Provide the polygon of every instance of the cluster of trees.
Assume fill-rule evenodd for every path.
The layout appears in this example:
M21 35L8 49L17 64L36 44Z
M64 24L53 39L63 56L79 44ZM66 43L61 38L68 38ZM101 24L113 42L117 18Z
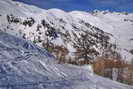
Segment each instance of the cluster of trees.
M57 47L57 45L55 45L50 42L52 40L57 38L59 33L61 38L64 42L65 43L70 43L74 44L72 45L76 50L75 54L74 52L75 58L68 57L67 53L64 55L62 56L66 56L63 60L71 64L74 64L79 65L92 63L96 57L100 55L101 56L107 56L105 57L112 56L112 57L116 56L116 58L121 56L117 53L116 49L117 49L115 44L112 44L108 41L110 41L110 38L107 33L104 32L98 28L89 24L89 23L83 21L79 22L88 28L90 28L90 30L86 30L86 31L80 28L76 28L76 27L73 23L73 28L78 29L82 30L81 31L80 33L76 33L72 31L73 37L75 38L71 38L69 32L64 33L57 31L59 29L57 29L52 26L51 27L52 22L51 24L44 20L42 20L41 23L44 28L45 30L46 28L45 34L46 38L45 42L41 41L43 42L43 47L47 49L54 49L54 48L60 52L65 53L63 52L65 51L60 49L65 48L65 50L69 50L63 46ZM49 52L56 53L58 52L53 50ZM41 27L38 27L38 31L39 29ZM59 54L55 55L57 56ZM51 47L51 43L52 45ZM46 45L48 46L45 46ZM59 59L60 61L60 58Z
M13 22L14 23L18 23L22 20L21 19L16 17L11 14L12 15L7 15L7 20L9 23L9 24Z
M58 61L58 63L67 63L77 65L92 64L94 69L94 72L99 75L121 82L129 84L133 84L132 79L133 75L133 71L132 70L131 65L129 65L125 62L120 59L122 59L120 54L117 51L118 48L117 48L116 44L110 43L110 39L109 34L104 32L98 28L93 26L88 23L86 23L83 21L81 21L82 24L88 28L90 28L90 30L83 30L79 33L72 32L74 39L70 36L69 32L63 33L62 33L58 31L57 33L57 29L50 25L53 23L50 24L44 20L42 20L42 22L41 26L37 26L37 30L39 33L40 29L40 28L44 27L45 30L46 28L45 36L46 36L45 40L41 40L42 44L42 46L46 49L56 57ZM74 56L73 58L69 56L68 57L69 51L65 46L61 45L61 46L53 44L51 41L52 40L57 38L58 36L59 33L62 40L63 39L64 42L70 42L74 45L72 45L76 50L76 52L74 52ZM78 28L74 25L72 25L74 29L81 29L79 28ZM127 73L129 74L124 74Z
M76 52L74 52L75 57L71 58L69 55L68 57L69 51L66 47L62 46L64 45L60 46L52 44L49 38L47 36L47 38L44 42L43 40L43 44L42 44L44 48L45 48L50 52L55 55L56 58L58 59L59 63L66 63L78 65L90 64L90 63L92 64L97 56L103 56L107 58L109 57L116 58L120 58L120 56L116 51L116 45L114 45L110 43L109 42L109 37L107 36L104 35L106 34L100 34L104 36L101 36L97 37L96 34L91 33L88 31L84 31L83 33L79 34L81 36L77 36L76 33L73 32L74 37L75 37L73 41L71 41L73 44L73 46L76 50ZM53 29L52 32L54 31ZM45 35L48 36L50 35ZM49 31L51 31L50 29Z
M94 57L98 55L99 54L97 50L96 52L96 48L95 50L94 46L97 45L95 40L93 40L92 36L88 34L88 31L87 33L83 34L85 33L79 35L81 36L79 38L75 33L75 39L73 43L73 47L76 48L77 51L75 53L77 61L78 60L82 59L90 61L94 59Z
M51 53L57 58L59 64L60 63L68 63L67 60L64 59L68 59L66 58L69 52L67 48L62 46L55 45L49 42L45 42L47 43L43 42L43 47L47 49L45 50L47 50Z
M126 21L133 22L133 20L131 19L124 19L124 21Z
M35 20L31 17L27 18L26 20L22 21L21 18L18 18L14 16L11 14L12 15L7 15L7 20L9 23L9 24L13 23L17 23L22 24L25 26L27 26L31 27L35 22Z
M44 29L47 28L46 32L45 33L46 36L52 38L50 39L54 39L58 37L57 33L55 28L50 25L49 23L44 20L42 20L41 23L43 25ZM52 21L51 24L53 24Z
M88 60L89 61L85 63L89 64L87 63L92 63L96 57L100 55L101 56L111 57L115 57L116 58L121 56L117 53L116 48L117 50L116 45L112 44L109 42L110 38L105 34L104 33L102 34L98 33L96 34L88 31L84 31L84 32L79 35L81 36L78 36L75 34L74 33L75 37L73 44L73 47L76 48L76 53L75 51L76 59L79 60L86 60L84 61Z
M31 17L29 18L28 18L22 22L23 25L31 27L35 22L35 20Z
M93 68L95 73L101 76L109 78L116 81L120 81L119 82L128 84L133 85L133 64L129 64L124 61L120 59L116 59L103 57L97 57L96 61L93 63Z

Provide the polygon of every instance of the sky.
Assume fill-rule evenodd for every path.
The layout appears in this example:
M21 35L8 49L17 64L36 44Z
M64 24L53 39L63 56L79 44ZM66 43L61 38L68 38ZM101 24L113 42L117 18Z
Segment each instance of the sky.
M21 1L28 4L32 4L38 6L38 7L46 9L57 8L67 11L71 11L75 10L86 11L101 10L117 11L120 12L133 12L133 0L19 0L17 1Z

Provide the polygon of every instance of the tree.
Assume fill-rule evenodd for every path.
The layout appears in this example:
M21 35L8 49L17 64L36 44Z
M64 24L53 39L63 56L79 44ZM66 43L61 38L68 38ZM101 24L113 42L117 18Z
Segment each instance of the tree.
M113 58L112 57L116 58L121 56L117 53L116 49L117 49L115 44L110 43L109 40L110 42L110 37L104 32L97 28L94 28L98 31L94 32L87 30L88 31L83 31L81 34L77 35L77 34L73 32L73 34L75 38L74 37L73 47L76 48L77 52L76 50L75 54L77 57L75 58L79 61L81 59L87 62L86 63L86 64L91 63L95 60L92 59L94 59L98 56L109 57Z
M97 44L95 40L93 38L88 31L83 32L85 33L80 34L80 37L79 37L75 34L74 33L75 37L73 44L74 48L78 49L77 50L75 53L77 57L78 60L82 59L87 60L90 62L93 60L91 59L95 59L93 58L99 54L99 53L95 48L94 46L97 46Z

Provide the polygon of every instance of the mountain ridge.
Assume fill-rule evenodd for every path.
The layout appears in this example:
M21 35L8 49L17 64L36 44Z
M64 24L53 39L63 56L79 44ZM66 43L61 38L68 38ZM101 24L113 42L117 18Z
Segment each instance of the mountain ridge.
M77 63L80 61L85 60L84 57L90 60L94 60L98 56L105 55L109 55L113 53L119 55L111 55L114 57L120 57L120 53L124 59L128 59L126 60L132 59L132 55L128 52L132 49L132 44L130 44L132 39L132 20L133 14L124 13L96 12L89 13L87 12L74 11L69 13L58 9L43 10L34 6L30 6L23 3L18 2L9 0L1 0L0 3L0 51L0 86L3 89L7 88L16 89L41 89L45 88L50 89L88 89L92 88L97 89L97 88L106 89L132 89L132 86L125 85L105 78L100 77L94 74L90 65L78 66L72 65L69 64L75 63L73 60ZM66 62L71 62L68 64L63 64ZM57 60L59 60L59 64L58 65ZM65 58L67 60L61 60Z
M4 20L1 24L2 30L6 28L8 32L12 33L12 32L19 36L23 37L36 43L42 47L43 42L39 42L46 40L46 38L51 41L52 44L65 47L68 51L72 51L68 48L70 47L74 52L75 48L73 48L73 42L68 41L70 40L74 40L74 36L73 31L75 31L77 36L87 30L90 31L90 29L95 29L93 30L99 29L107 34L110 38L110 43L115 44L116 44L119 49L120 50L116 50L122 55L123 59L132 60L132 54L128 51L132 50L132 41L129 39L132 39L132 35L131 30L133 28L132 21L133 14L123 13L119 13L113 12L113 13L106 11L95 11L91 13L78 11L66 12L62 10L57 9L53 9L45 10L32 6L25 5L24 3L17 2L11 2L8 0L6 0L7 4L9 2L15 5L16 5L17 9L22 9L18 12L24 13L26 15L20 14L22 15L17 15L18 13L16 9L15 11L16 8L10 11L6 10L1 10L0 9L1 13L5 12L5 16L1 16L1 20ZM53 32L49 38L46 34L47 31L53 31ZM64 44L67 39L68 45ZM57 36L53 41L53 36ZM17 31L13 31L13 29L17 29ZM8 6L12 8L12 5ZM67 37L63 37L67 35L69 36ZM58 42L60 44L57 44L57 40ZM11 20L9 23L9 19ZM5 6L7 5L2 4Z

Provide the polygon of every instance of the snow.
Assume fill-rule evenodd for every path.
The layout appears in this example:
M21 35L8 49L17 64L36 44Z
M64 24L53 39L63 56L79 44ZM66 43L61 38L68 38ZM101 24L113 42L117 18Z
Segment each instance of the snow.
M0 87L1 89L10 88L25 89L42 89L40 86L46 89L96 89L96 87L100 89L132 89L133 87L118 83L98 76L94 74L93 75L93 71L91 65L82 66L80 67L72 65L64 64L57 64L53 56L49 54L46 50L42 49L39 47L34 45L30 42L26 42L26 41L3 32L0 32L0 62L1 60L0 67L0 77L3 79L0 79ZM1 57L2 57L3 54L5 57L5 61L2 61ZM11 53L15 55L11 55L9 48L13 53ZM26 53L25 55L23 54Z
M125 58L125 54L125 49L129 51L133 48L132 40L131 42L133 32L132 30L133 26L133 22L128 21L124 21L124 19L127 19L132 20L133 16L133 14L130 14L126 15L122 13L112 12L108 12L105 14L104 15L105 12L103 11L95 12L95 15L91 13L87 12L77 11L67 12L57 9L51 9L47 10L41 9L31 5L27 5L23 3L17 2L13 2L9 0L1 0L0 3L0 8L1 6L0 12L2 15L0 18L1 22L0 23L1 30L4 30L5 28L8 33L19 36L19 37L25 34L27 39L32 41L39 36L40 36L42 40L46 40L45 32L47 29L48 28L43 29L43 28L44 27L40 28L40 33L41 31L42 35L38 34L38 33L36 30L38 24L41 24L42 19L43 20L47 21L47 23L51 24L51 26L59 30L56 31L59 32L66 33L66 31L70 34L71 38L69 39L73 40L74 37L72 33L74 30L78 37L80 33L83 33L79 29L87 30L91 30L79 22L83 21L90 24L91 25L97 27L101 29L105 32L109 33L111 36L111 41L112 43L116 43L119 49L120 48L121 49L120 52L123 57L124 58ZM6 15L8 14L8 15L12 14L17 17L21 18L22 21L28 17L33 17L35 20L35 25L34 23L32 27L26 27L20 24L9 24L6 19ZM64 43L63 39L64 38L57 34L59 37L51 41L53 44L58 45L62 45L69 49L70 52L69 55L73 55L72 52L76 50L72 47L72 43L70 42ZM127 55L125 60L131 60L133 57L130 53L127 53L126 55ZM75 25L78 29L78 30L73 29L72 25ZM41 43L39 43L37 44L41 46ZM64 21L63 22L59 20L61 19ZM7 26L10 28L8 29L6 29L8 27ZM64 29L60 28L63 27L64 27ZM50 23L52 22L53 24ZM15 30L10 30L13 29ZM19 33L22 32L21 34Z
M132 58L132 56L128 53L125 54L124 48L129 50L133 48L133 45L129 41L132 37L132 31L131 31L133 27L132 22L124 22L123 19L133 19L133 14L125 15L116 13L112 13L104 14L101 13L95 16L90 13L86 12L72 11L74 12L67 12L57 9L44 10L31 5L27 5L23 3L18 2L14 2L10 0L0 0L0 14L3 16L0 16L0 89L5 89L9 88L14 89L98 89L133 89L133 87L126 85L98 76L94 74L91 65L79 66L70 65L66 64L57 64L57 63L53 55L52 55L45 50L32 43L35 37L40 36L36 31L37 24L40 24L43 19L49 23L50 23L52 27L57 28L61 28L62 25L66 29L60 29L62 33L70 32L71 38L72 41L74 37L72 34L72 31L75 31L78 36L81 31L73 29L72 24L76 25L77 28L82 28L85 30L90 30L90 29L78 22L80 21L84 21L89 23L94 26L98 27L104 31L109 33L113 35L112 40L115 40L118 45L121 49L120 53L121 52L124 56ZM12 14L17 17L21 18L22 21L29 17L33 17L35 20L35 24L30 27L26 27L20 24L10 24L7 22L6 15L9 15ZM71 42L64 43L61 37L59 37L51 41L57 45L65 45L72 53L76 51L72 46ZM41 28L40 31L42 32L41 39L45 40L45 32L47 29ZM25 32L28 41L21 39L20 29L24 34ZM61 19L65 22L60 22L59 19ZM53 26L50 22L54 22ZM6 28L9 26L9 29ZM5 30L5 32L1 32ZM68 54L71 55L73 54Z
M122 13L105 11L101 12L99 11L94 14L87 12L78 11L66 12L62 10L56 9L51 9L47 10L41 9L31 5L27 5L23 3L10 1L11 0L1 0L0 3L0 12L2 15L0 18L1 22L0 23L1 30L4 30L5 28L7 33L19 36L22 36L22 34L26 34L26 38L29 40L33 40L32 41L39 36L40 36L42 40L46 40L45 37L45 32L47 29L44 30L43 28L40 29L41 35L36 32L37 25L42 23L41 22L43 19L53 27L60 30L57 31L59 32L66 33L67 30L71 37L71 40L74 40L74 35L73 37L72 31L76 31L74 32L78 35L77 36L83 31L73 29L72 25L75 25L78 29L89 30L87 27L80 23L79 22L83 21L101 29L105 32L106 32L112 35L111 37L111 41L112 43L116 43L119 49L120 48L121 49L120 52L123 57L124 58L125 58L125 54L125 49L129 51L133 48L132 40L131 42L133 32L132 30L133 26L133 22L128 21L124 21L124 19L127 19L132 20L133 16L133 14L130 14L126 15ZM9 24L6 19L6 15L8 14L9 15L11 14L22 19L22 21L28 17L33 17L35 20L35 24L31 27L26 27L20 24ZM76 50L72 47L72 43L70 42L64 43L63 39L58 33L59 37L51 41L52 42L57 45L62 45L69 49L70 52L69 55L73 55L72 52ZM125 60L131 60L133 57L130 53L127 53L126 55L127 55ZM37 44L41 46L41 43L39 43ZM63 22L59 20L61 19L64 21ZM64 29L61 28L63 25ZM7 26L10 28L8 29L6 29L8 27ZM52 23L50 22L54 23L55 24L51 24ZM21 32L23 33L20 34L20 31ZM107 12L106 13L106 14L103 13ZM10 30L13 29L15 30Z

